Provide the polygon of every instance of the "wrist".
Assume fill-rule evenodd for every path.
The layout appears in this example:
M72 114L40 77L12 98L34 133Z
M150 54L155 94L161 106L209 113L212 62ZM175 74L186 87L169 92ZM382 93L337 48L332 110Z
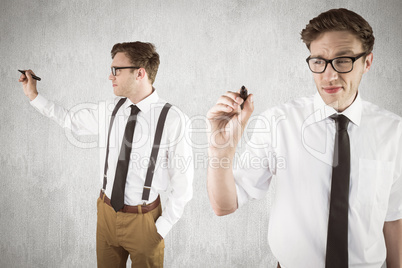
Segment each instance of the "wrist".
M233 161L235 153L235 148L230 148L220 149L212 148L210 147L208 151L208 168L213 170L218 169L216 170L225 169L231 169L233 164Z
M209 146L208 149L208 153L209 157L222 158L226 158L233 159L234 155L235 155L236 149L235 147L229 147L221 148L213 146Z
M27 95L27 97L31 100L29 101L33 101L38 95L38 92L34 92L32 93Z

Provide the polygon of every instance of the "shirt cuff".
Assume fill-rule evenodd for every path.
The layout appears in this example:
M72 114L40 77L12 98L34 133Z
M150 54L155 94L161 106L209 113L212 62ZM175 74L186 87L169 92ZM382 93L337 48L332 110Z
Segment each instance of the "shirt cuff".
M235 184L237 196L238 209L239 208L241 207L248 202L247 195L243 189L241 188L236 184Z
M155 224L156 226L157 232L164 238L171 229L172 228L172 224L171 224L162 216L160 216L157 220Z
M394 221L402 219L402 211L397 212L391 213L390 213L386 216L385 221L386 222Z
M47 102L48 102L46 98L39 94L38 94L36 98L34 100L30 101L30 104L34 107L40 109L38 108L42 108L46 106Z

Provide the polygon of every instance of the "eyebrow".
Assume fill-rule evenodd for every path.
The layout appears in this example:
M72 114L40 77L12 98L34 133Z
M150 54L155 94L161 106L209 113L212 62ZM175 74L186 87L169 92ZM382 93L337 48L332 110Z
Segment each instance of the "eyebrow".
M343 50L341 51L340 51L335 54L335 59L336 57L345 56L351 56L355 54L352 50ZM319 54L318 55L314 56L316 55L311 55L312 58L321 58L325 59L325 57L324 57Z
M346 56L346 55L350 56L356 54L351 50L342 50L344 51L340 51L334 55L337 57L340 56Z

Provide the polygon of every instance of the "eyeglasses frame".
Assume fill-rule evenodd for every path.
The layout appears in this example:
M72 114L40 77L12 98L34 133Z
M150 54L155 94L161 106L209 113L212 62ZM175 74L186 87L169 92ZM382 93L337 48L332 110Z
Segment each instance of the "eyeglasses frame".
M129 67L111 67L112 75L115 76L116 76L116 70L123 69L139 69L142 67L131 66L127 66Z
M355 57L351 57L343 56L334 58L330 60L327 60L320 57L313 57L309 56L306 60L307 63L311 72L319 74L322 73L324 73L328 65L328 63L330 63L332 67L336 72L341 73L348 73L352 71L353 71L354 66L354 62L368 53L364 52L360 54L359 54ZM338 59L340 58L347 58L352 60L352 67L350 71L344 72L337 71L333 64L333 61ZM312 70L309 64L309 60L311 60L312 59L318 59L322 60L326 62L324 69L322 72L316 72Z

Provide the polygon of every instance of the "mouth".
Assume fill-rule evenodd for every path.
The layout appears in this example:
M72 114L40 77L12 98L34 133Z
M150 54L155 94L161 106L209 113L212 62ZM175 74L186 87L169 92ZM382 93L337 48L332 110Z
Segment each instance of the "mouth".
M111 85L114 87L117 87L117 85L115 84Z
M341 89L342 91L342 87L340 86L330 86L326 87L322 87L323 90L328 94L334 94L340 91Z

